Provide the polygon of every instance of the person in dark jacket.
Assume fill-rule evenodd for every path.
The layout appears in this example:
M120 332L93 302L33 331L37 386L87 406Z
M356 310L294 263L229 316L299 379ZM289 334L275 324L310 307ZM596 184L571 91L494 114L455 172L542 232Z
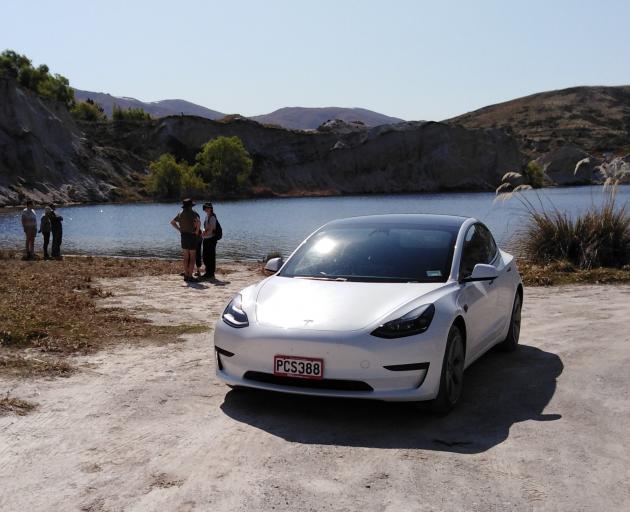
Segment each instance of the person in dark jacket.
M50 219L51 223L52 245L51 255L53 259L61 260L62 258L60 251L62 240L63 229L62 228L63 217L56 214L56 206L53 204L50 205L51 213Z
M42 215L40 222L40 227L39 231L43 237L43 245L44 259L47 260L51 259L49 254L48 249L52 227L51 219L51 215L52 211L50 207L46 205L44 215Z
M203 259L205 266L205 273L202 279L215 280L216 262L216 249L217 243L216 232L217 224L212 203L205 203L202 210L206 213L206 217L204 221L202 234L203 238Z

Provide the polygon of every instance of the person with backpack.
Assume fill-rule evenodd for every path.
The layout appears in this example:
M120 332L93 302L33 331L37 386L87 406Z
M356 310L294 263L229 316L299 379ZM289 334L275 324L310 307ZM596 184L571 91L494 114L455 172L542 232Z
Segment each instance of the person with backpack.
M222 228L215 214L211 203L204 203L203 210L206 214L204 221L202 234L203 238L203 259L205 267L205 273L201 278L215 281L216 263L216 247L217 243L222 237Z
M194 203L192 199L183 199L181 212L171 221L171 225L181 233L181 243L183 259L184 273L184 282L195 282L198 280L193 277L193 273L195 265L195 256L197 245L197 241L200 225L198 213L193 210Z
M63 226L62 228L63 217L56 213L56 207L53 203L50 206L51 211L50 216L51 226L52 242L51 255L53 259L58 260L62 260L61 252L61 246L63 234Z
M51 260L48 250L52 228L52 224L51 220L52 214L52 210L50 206L46 206L44 215L41 217L40 226L39 232L43 234L43 244L44 260Z

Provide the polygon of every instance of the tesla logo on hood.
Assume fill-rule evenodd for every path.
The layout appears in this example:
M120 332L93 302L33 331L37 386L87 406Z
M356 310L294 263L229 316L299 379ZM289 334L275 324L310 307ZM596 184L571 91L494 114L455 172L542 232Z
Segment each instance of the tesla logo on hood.
M305 319L304 321L303 319L304 325L305 326L307 326L314 322L313 321L312 319Z

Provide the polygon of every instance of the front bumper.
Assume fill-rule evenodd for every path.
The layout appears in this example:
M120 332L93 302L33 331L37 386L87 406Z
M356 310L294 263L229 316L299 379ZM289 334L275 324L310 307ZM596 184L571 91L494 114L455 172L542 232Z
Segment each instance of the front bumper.
M377 338L365 333L352 334L323 331L291 330L263 327L256 325L241 329L232 328L219 319L215 329L216 376L232 386L241 386L287 393L307 395L372 399L390 401L416 401L433 399L437 395L445 346L446 334L434 324L428 331L416 336L391 340ZM273 376L273 363L275 354L324 359L324 380L318 381L296 378L284 379Z

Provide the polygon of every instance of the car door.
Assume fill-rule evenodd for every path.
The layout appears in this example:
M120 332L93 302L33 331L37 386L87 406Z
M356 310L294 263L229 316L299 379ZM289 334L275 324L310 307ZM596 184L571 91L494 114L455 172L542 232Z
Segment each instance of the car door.
M508 272L512 272L512 260L504 260L490 231L485 225L480 223L475 225L486 247L488 263L493 265L497 270L498 278L490 283L495 289L496 301L490 326L484 345L494 344L502 334L511 313L513 298L513 289L511 276ZM480 349L484 350L483 345Z
M462 283L459 298L460 305L466 311L467 341L467 360L474 360L492 340L493 333L496 332L499 315L497 309L499 298L499 291L494 281L477 281L473 282ZM476 264L492 264L496 257L496 244L494 255L488 239L485 226L477 223L468 228L464 240L460 263L459 273L460 279L470 276Z

